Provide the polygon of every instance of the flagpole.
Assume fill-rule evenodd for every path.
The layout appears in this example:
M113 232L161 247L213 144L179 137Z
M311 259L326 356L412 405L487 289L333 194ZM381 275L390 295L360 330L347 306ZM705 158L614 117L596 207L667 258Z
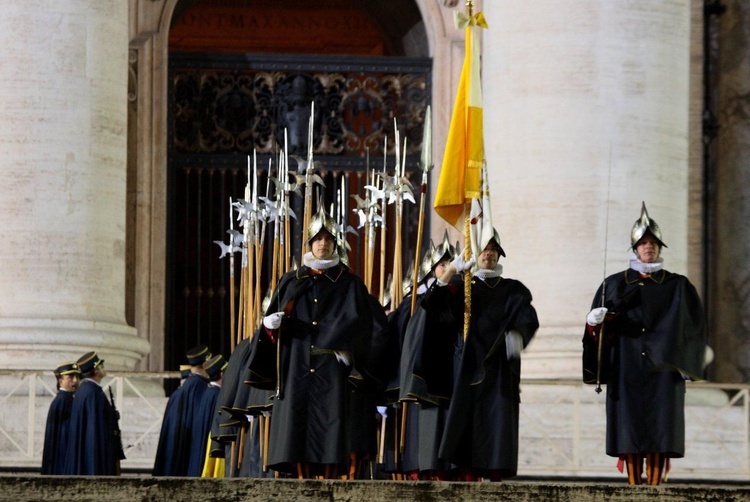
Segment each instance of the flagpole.
M464 342L467 339L469 332L471 317L471 283L472 273L470 269L464 270L464 294L465 302L463 334ZM464 258L467 262L471 257L471 246L470 223L470 218L471 202L465 204L464 238Z
M468 261L471 257L471 200L481 197L481 168L484 164L483 121L481 86L481 60L474 29L488 27L482 13L473 14L474 1L466 0L466 14L455 13L456 27L465 29L465 57L448 134L444 158L436 193L434 206L437 214L458 229L462 215L464 219L464 258ZM465 310L464 315L464 339L468 336L471 314L471 273L468 269L464 274Z

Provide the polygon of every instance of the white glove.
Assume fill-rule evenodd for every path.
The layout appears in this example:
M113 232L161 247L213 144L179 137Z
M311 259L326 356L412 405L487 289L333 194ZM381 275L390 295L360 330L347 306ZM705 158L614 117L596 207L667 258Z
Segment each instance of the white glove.
M335 351L334 353L337 360L341 363L348 367L351 366L352 362L351 361L352 357L351 353L343 351Z
M387 415L387 407L385 406L377 406L376 408L378 413L383 417L386 417Z
M713 349L709 346L707 345L705 350L703 366L704 370L714 359L714 353Z
M519 332L515 330L507 331L505 337L507 359L509 360L513 358L520 358L520 354L523 348L523 337Z
M278 312L265 316L263 319L263 324L267 329L272 330L276 330L281 326L282 320L284 316L284 312Z
M459 254L451 261L450 265L454 267L457 272L463 272L469 269L474 265L476 261L473 255L468 261L464 260L463 255Z
M608 311L608 309L604 307L598 307L600 308L595 308L591 310L587 316L587 323L592 326L596 326L602 323Z

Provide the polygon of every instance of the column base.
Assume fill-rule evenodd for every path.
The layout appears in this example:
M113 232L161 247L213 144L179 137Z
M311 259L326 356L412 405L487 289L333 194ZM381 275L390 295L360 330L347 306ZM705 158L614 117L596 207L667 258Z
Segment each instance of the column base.
M132 370L135 366L151 349L148 341L138 337L136 329L127 325L85 320L65 319L13 318L0 318L0 345L3 349L0 353L0 369L34 369L49 370L54 368L61 362L74 361L87 352L95 350L111 369Z

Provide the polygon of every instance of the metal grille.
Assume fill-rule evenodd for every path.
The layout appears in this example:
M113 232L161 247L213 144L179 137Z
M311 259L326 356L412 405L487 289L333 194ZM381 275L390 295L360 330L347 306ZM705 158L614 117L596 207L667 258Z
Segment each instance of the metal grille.
M383 146L387 139L386 167L390 173L395 165L394 130L396 125L407 146L406 174L417 185L422 174L416 172L421 152L424 117L430 94L431 59L396 58L310 57L276 57L260 58L232 55L172 54L170 60L167 263L167 294L165 368L176 369L183 361L185 351L198 343L206 344L216 353L229 354L229 260L219 260L220 249L213 241L228 241L229 198L242 198L247 180L248 156L257 153L260 193L267 184L269 161L272 177L276 172L276 158L287 130L289 154L305 156L307 149L307 132L311 103L315 103L313 146L316 160L323 164L321 175L327 185L322 194L326 204L330 204L344 183L350 195L363 195L367 169L382 171L384 164ZM403 250L412 249L416 234L418 209L405 203L403 234ZM349 235L349 266L359 274L362 261L362 237ZM302 230L297 222L292 224L292 256L299 261ZM302 198L292 197L292 207L297 215L302 215ZM264 262L262 287L267 289L270 265ZM390 250L395 238L390 224L385 239ZM349 225L356 228L358 223L349 201ZM270 233L266 240L266 250L270 252ZM390 256L386 257L386 270L390 270ZM412 258L404 256L406 267Z

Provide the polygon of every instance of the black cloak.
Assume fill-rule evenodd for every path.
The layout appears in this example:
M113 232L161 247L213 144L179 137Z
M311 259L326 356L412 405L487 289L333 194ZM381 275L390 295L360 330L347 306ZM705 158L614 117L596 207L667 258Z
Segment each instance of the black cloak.
M67 453L69 430L69 420L74 398L74 393L60 389L58 393L51 403L46 424L41 474L46 475L59 475L64 473L64 467Z
M202 396L200 403L196 408L191 437L191 447L186 475L200 477L202 473L206 454L207 446L210 436L211 425L216 404L220 390L219 386L209 384Z
M607 454L616 457L630 453L642 454L659 452L674 458L684 456L684 438L685 432L684 409L685 379L701 379L707 336L702 305L695 289L686 277L662 269L646 277L631 269L607 277L604 301L609 311L604 323L605 341L602 357L606 368L604 381L607 385ZM600 287L592 303L592 308L601 306L602 292ZM592 338L588 327L583 339L588 341Z
M153 476L186 476L190 457L193 427L196 422L196 411L204 394L208 387L208 379L192 372L177 390L170 397L166 406L159 439L153 472Z
M268 312L282 311L286 313L280 329L271 334L261 327L253 342L254 346L249 364L250 374L249 383L261 389L278 389L278 395L274 396L270 430L269 468L291 472L294 463L338 464L342 467L348 466L353 440L349 415L351 411L351 381L361 386L382 386L378 376L382 372L378 366L386 349L387 329L385 314L360 280L340 264L318 273L304 266L283 276L270 302ZM352 366L348 366L337 360L334 350L351 354ZM358 438L357 443L374 444L375 428L370 431L357 431L372 437L371 442Z
M490 471L503 477L514 476L517 470L521 358L507 358L505 337L508 331L515 330L522 336L524 348L528 345L539 326L536 312L533 306L531 293L520 281L499 277L484 279L472 278L471 318L469 331L463 349L440 448L439 457L462 467L471 467L477 475L484 475ZM454 297L453 315L460 319L463 311L463 289Z
M64 473L68 475L114 475L119 474L118 462L122 455L119 440L116 436L117 421L116 414L111 404L108 400L101 386L93 380L84 379L75 394L69 422L68 452Z
M448 472L456 466L439 458L439 447L443 436L448 408L453 390L457 365L464 342L460 335L460 325L452 311L454 296L463 285L457 276L447 287L439 287L434 283L420 299L418 305L406 326L402 348L400 367L400 399L405 403L417 403L409 405L409 410L419 409L417 413L407 414L407 432L416 435L416 444L404 452L403 469L422 471Z

